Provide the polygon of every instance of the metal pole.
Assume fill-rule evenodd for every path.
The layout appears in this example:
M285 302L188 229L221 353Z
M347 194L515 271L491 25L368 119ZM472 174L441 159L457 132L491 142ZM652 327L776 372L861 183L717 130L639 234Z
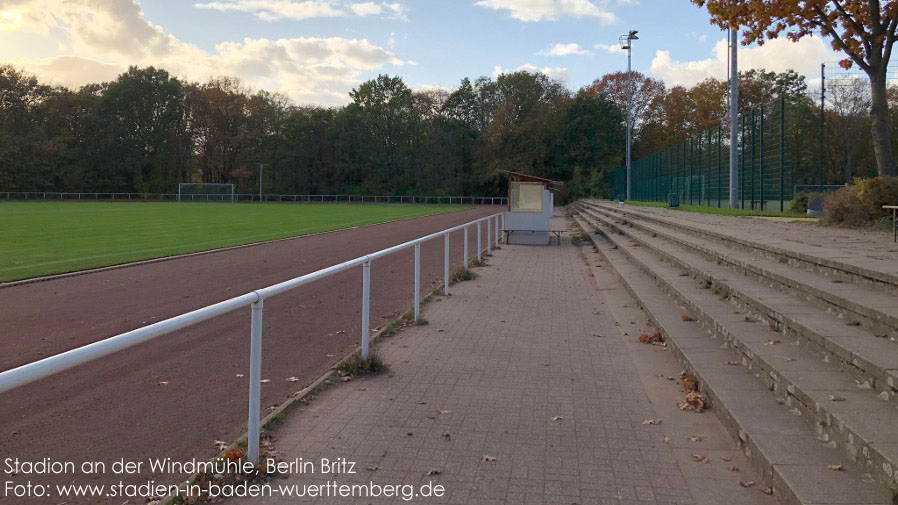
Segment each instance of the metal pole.
M491 234L492 236L491 227L491 221L490 219L486 219L487 226L486 239L486 253L489 255L491 251Z
M738 32L734 29L730 29L730 65L731 69L730 78L730 142L730 167L729 190L729 202L730 208L739 208L740 204L738 190L739 186L738 131L738 71L737 60Z
M449 294L449 273L450 269L449 246L449 233L444 234L444 293L447 297Z
M823 189L825 174L824 167L825 117L825 63L821 63L821 91L820 114L820 128L819 151L819 179L820 191L824 190Z
M421 243L417 242L415 245L414 254L414 274L415 278L414 293L414 316L416 323L420 318L420 255Z
M481 233L481 223L479 220L477 223L477 256L478 262L482 262L482 256Z
M751 133L751 166L750 164L751 175L750 198L751 198L750 207L754 211L755 197L755 169L756 147L756 125L755 110L752 108L751 115L751 121L750 125Z
M765 155L764 146L764 137L765 133L764 129L765 123L765 114L763 104L760 109L760 136L759 159L760 168L759 185L759 195L760 205L759 210L764 211L764 192L765 176L764 153Z
M499 219L498 215L496 216L495 217L495 225L494 229L495 237L495 243L496 247L498 247L499 241Z
M785 120L785 97L781 95L780 120L780 144L779 148L780 160L779 162L780 180L779 194L780 198L780 211L784 212L784 140L785 134L784 130Z
M249 395L248 431L247 444L249 461L258 465L260 458L259 442L260 430L260 409L262 346L262 332L263 300L259 299L251 305L251 347L250 362Z
M370 270L371 262L369 258L362 264L363 272L362 303L362 346L361 357L364 362L368 359L369 351L370 321Z
M631 102L632 98L631 71L631 50L632 42L628 39L627 48L628 57L627 84L627 103L626 126L627 130L626 163L627 167L626 178L626 199L631 201Z
M466 225L463 230L464 239L463 256L464 268L467 273L468 269L468 228Z

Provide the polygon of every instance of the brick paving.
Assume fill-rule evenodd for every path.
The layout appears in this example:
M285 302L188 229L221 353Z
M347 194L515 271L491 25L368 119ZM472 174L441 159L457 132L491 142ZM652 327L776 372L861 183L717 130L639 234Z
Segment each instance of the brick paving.
M381 343L380 348L391 369L390 374L343 383L327 390L299 412L295 411L278 431L275 445L285 461L346 458L356 463L356 475L295 474L272 482L276 485L320 483L331 480L344 484L364 483L420 485L429 481L446 486L444 498L414 498L412 503L493 504L587 504L694 503L691 493L661 426L642 423L657 416L615 322L604 307L603 298L576 248L566 243L548 247L503 245L476 280L456 284L450 298L439 298L424 307L424 315L431 324L407 329ZM246 503L409 503L401 499L295 498L252 498Z

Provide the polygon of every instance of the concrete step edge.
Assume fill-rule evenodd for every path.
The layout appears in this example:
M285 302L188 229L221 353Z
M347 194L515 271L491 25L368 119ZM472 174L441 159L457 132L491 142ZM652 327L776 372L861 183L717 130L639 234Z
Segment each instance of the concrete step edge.
M869 350L863 350L851 340L831 338L816 331L803 320L813 315L829 318L834 325L846 324L822 309L816 314L803 314L802 306L807 306L809 311L816 309L799 299L793 301L793 313L779 310L775 304L767 303L760 297L738 286L742 284L759 284L756 279L726 278L713 271L715 265L699 266L699 262L684 261L691 256L700 257L695 253L685 252L678 254L651 242L656 238L649 238L610 221L605 221L606 225L612 226L645 247L679 265L693 275L707 280L717 287L725 286L727 291L736 294L738 300L744 301L748 309L755 311L771 325L782 329L784 336L793 333L823 359L835 358L843 370L862 380L872 380L871 384L878 392L885 392L890 399L898 402L898 361L898 348L893 341L877 338L875 334L860 328L845 332L861 333L866 340L867 347L872 347L873 355L868 355ZM753 291L769 291L787 296L768 286L760 285ZM604 219L586 210L587 214L597 219ZM777 297L767 294L765 298L773 300Z
M798 291L805 297L813 298L819 304L838 312L845 312L850 321L856 321L871 329L875 333L885 335L889 340L898 343L898 317L876 307L872 307L851 298L849 294L832 292L838 287L823 284L811 285L808 280L798 279L799 273L786 270L778 272L751 262L744 261L725 252L692 242L681 236L677 236L637 221L639 218L623 218L630 224L646 232L656 235L711 259L724 262L740 270L749 272L753 275L772 281L778 286L779 291L784 292ZM898 307L898 300L893 295L878 291L867 295L883 298L883 305L888 306L893 300ZM599 213L607 217L617 216L603 209L585 209L586 212ZM859 289L866 289L861 286L853 285Z
M880 420L898 419L898 412L895 405L890 403L884 412L882 403L871 394L866 398L862 414L835 411L826 401L826 392L806 389L789 373L763 357L757 346L750 343L739 330L732 329L740 323L722 321L720 313L710 313L702 303L696 303L694 297L687 294L688 288L678 287L680 276L669 272L666 276L658 272L665 267L657 265L653 267L640 258L641 254L652 255L627 248L611 235L606 235L609 241L619 247L628 259L653 278L665 290L690 309L697 321L723 338L727 346L764 384L780 394L787 405L793 407L800 414L813 421L818 432L830 443L841 447L844 453L870 471L873 477L884 485L898 492L898 444L877 442L882 438L886 437L889 431L871 429L864 425L863 418L875 412ZM829 378L836 383L842 374L835 369ZM844 386L832 390L845 391ZM706 299L705 305L714 303Z
M605 204L589 200L582 200L581 204L600 207L627 215L635 215L668 226L674 227L695 234L710 237L715 240L731 243L765 252L771 255L788 258L791 265L793 260L826 269L830 269L849 277L859 277L862 285L867 283L894 294L898 294L898 274L878 270L844 261L822 257L788 248L768 245L759 243L750 239L743 239L722 233L688 225L677 221L670 220L629 209L622 209Z
M604 237L590 232L600 254L606 259L615 274L648 315L650 320L664 335L674 356L682 363L688 373L695 375L699 382L701 391L711 402L711 409L721 420L728 431L764 479L765 486L772 488L774 495L784 504L804 504L819 503L802 500L803 496L814 495L819 484L790 478L786 469L790 465L775 458L776 447L748 424L744 411L729 408L721 395L726 395L728 388L711 374L704 373L704 366L700 363L702 352L683 349L677 343L690 338L676 329L676 321L663 321L661 304L676 305L667 293L659 295L660 289L643 270L635 266L619 252L615 258ZM797 446L806 448L809 453L819 451L822 446L812 429L802 422L786 418L777 412L776 419L782 419L799 432L792 436ZM843 461L848 471L835 473L836 485L844 486L848 492L859 487L863 488L873 486L860 480L861 471L841 454L835 452L833 460ZM743 373L737 387L765 396L764 406L774 412L785 407L778 404L773 396L754 377ZM876 486L876 498L865 503L890 503L889 494L884 488ZM705 354L713 353L717 345L709 336ZM641 278L650 286L651 293L638 285ZM584 223L578 219L583 229L588 230ZM813 462L818 465L823 462Z

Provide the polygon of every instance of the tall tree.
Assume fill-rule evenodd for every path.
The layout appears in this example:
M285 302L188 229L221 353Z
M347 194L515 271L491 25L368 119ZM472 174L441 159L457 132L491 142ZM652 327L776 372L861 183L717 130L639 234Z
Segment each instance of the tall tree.
M765 39L773 39L784 33L793 42L818 32L832 39L832 47L848 56L840 64L847 69L856 64L868 75L871 87L872 134L879 173L883 175L895 175L895 170L889 126L886 74L898 28L898 0L691 0L698 6L707 6L713 22L722 28L737 28L743 31L743 44L763 43Z

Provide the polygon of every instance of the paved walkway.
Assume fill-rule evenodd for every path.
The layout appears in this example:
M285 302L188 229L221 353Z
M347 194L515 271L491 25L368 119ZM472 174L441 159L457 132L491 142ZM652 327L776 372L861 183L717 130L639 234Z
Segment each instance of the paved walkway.
M508 504L578 504L697 503L665 432L670 426L643 423L658 416L628 349L624 327L616 324L579 250L566 242L561 247L502 246L476 280L455 285L449 299L437 299L424 309L430 325L410 328L382 342L381 347L391 374L344 383L325 391L300 412L294 412L277 432L276 447L285 461L316 461L344 457L355 463L356 475L295 474L273 481L273 485L308 484L336 481L340 484L409 484L418 488L429 481L446 487L444 498L413 498L411 503ZM402 499L298 498L272 497L245 501L249 503L410 503ZM708 423L714 414L681 413L673 405L683 398L670 381L655 379L671 390L664 403L683 416L701 416ZM751 471L743 460L744 473L729 478L725 488L737 494L749 491L738 486L738 478L751 479ZM565 224L559 219L552 228Z

